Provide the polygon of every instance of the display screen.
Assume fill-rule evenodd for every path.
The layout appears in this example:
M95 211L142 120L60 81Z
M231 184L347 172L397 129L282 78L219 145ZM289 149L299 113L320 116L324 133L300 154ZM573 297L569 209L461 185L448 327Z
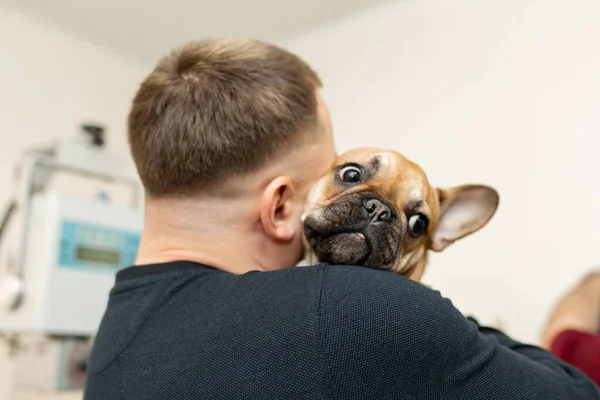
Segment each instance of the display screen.
M119 252L95 248L89 247L77 247L76 252L76 257L81 261L86 261L105 264L113 264L117 265L120 264L121 257Z

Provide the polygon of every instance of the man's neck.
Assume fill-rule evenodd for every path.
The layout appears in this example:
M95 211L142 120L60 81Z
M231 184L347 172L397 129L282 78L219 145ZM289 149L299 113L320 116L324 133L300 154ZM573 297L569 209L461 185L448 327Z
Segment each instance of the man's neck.
M226 204L218 202L204 202L182 201L178 203L155 201L147 201L145 223L137 259L135 265L145 265L185 260L213 267L230 273L239 274L254 270L262 271L266 269L255 255L256 243L260 232L242 228L241 222L245 219L243 206L239 204Z

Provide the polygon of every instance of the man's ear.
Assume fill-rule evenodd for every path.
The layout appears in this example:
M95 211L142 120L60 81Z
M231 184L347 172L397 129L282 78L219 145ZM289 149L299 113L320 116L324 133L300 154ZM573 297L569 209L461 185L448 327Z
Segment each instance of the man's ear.
M294 187L290 178L283 176L276 178L269 183L263 192L261 201L260 216L261 223L267 235L274 239L282 241L289 241L293 239L298 229L298 222L294 215L294 209L292 201L294 197Z
M437 189L440 209L440 216L436 227L432 236L431 249L435 251L441 251L454 242L480 229L492 218L499 204L499 195L493 188L481 185L464 185L446 189Z

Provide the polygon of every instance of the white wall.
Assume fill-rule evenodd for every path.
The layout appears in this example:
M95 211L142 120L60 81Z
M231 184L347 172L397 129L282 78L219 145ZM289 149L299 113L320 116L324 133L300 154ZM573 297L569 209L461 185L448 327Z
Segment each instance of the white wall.
M87 120L101 122L108 127L109 150L127 155L125 123L130 101L139 83L150 70L151 65L142 65L98 47L4 6L0 6L0 102L0 205L8 197L12 176L12 166L26 147L48 143L59 137L70 137L76 134L78 125Z
M110 150L127 155L125 123L130 101L139 83L150 70L150 65L141 65L90 44L36 20L0 6L0 129L0 207L4 207L10 193L13 165L24 149L30 146L51 142L58 137L69 137L75 134L79 123L88 119L106 124L109 129L108 138ZM11 365L7 358L5 349L0 349L0 399L28 399L12 392ZM133 168L130 162L128 172L133 173ZM81 398L81 395L75 394L71 398Z
M383 6L349 16L293 38L282 43L308 60L324 79L325 94L331 106L339 150L364 145L395 149L422 165L435 185L452 185L467 182L481 182L493 185L502 193L500 210L488 228L433 257L426 280L448 297L465 313L476 315L487 324L499 317L506 318L508 332L522 340L535 342L548 311L555 298L592 267L600 264L600 157L597 152L600 147L600 2L593 0L453 0L397 0Z

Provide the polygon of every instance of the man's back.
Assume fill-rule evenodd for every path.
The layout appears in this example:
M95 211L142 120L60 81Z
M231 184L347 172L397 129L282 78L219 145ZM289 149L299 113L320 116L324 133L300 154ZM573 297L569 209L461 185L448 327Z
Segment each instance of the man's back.
M600 398L594 386L578 371L563 364L542 350L514 342L498 332L478 326L466 319L436 292L395 274L366 268L323 265L270 272L252 272L236 275L188 262L177 262L153 266L128 268L120 273L97 338L90 365L86 399L235 399L239 398L308 399L330 398L375 399L585 399Z

